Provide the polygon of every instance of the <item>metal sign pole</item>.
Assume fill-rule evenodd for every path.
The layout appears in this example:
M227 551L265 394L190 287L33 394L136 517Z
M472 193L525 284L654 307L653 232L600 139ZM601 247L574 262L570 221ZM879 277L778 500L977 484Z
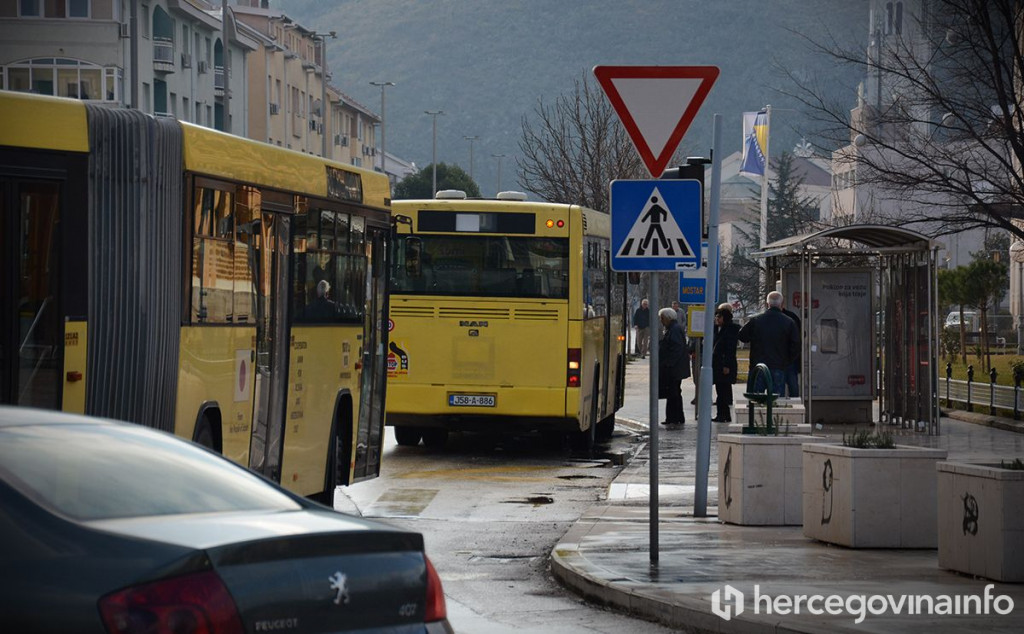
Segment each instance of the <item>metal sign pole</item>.
M695 492L694 499L694 517L707 517L707 499L710 457L712 384L712 363L714 340L714 317L716 292L719 283L716 266L711 266L710 262L706 270L704 327L704 352L701 361L698 422ZM721 114L714 114L713 123L712 172L708 219L708 258L718 258L718 239L721 174L721 153L718 151L721 143Z
M649 308L651 312L649 326L650 333L649 356L649 393L650 399L649 422L650 438L649 513L650 535L650 564L658 564L659 554L659 535L658 531L659 515L659 482L658 477L659 459L659 406L658 402L659 390L659 377L658 372L659 358L660 320L658 316L659 306L659 272L651 271L650 276Z

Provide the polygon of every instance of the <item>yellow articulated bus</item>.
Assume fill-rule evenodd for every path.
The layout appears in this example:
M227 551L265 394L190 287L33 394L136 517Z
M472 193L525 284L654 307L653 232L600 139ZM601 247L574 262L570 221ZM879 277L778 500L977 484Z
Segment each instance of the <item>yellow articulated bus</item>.
M625 293L623 276L611 272L609 252L610 216L575 205L530 202L519 192L502 192L494 200L468 199L462 191L450 190L431 200L396 200L393 205L397 226L392 259L388 367L387 421L400 445L443 446L450 430L512 431L524 429L573 433L587 445L612 435L615 412L622 406L624 373Z
M386 256L392 231L389 184L383 175L169 119L71 100L0 91L0 402L100 415L163 429L205 445L303 495L330 500L335 487L379 474L386 369Z

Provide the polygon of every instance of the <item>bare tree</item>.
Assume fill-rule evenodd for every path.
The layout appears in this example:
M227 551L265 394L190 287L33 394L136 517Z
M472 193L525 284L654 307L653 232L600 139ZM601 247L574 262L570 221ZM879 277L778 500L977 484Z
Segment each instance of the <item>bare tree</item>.
M522 135L519 145L522 158L516 160L519 181L528 189L549 201L578 204L609 213L609 182L615 179L631 179L648 177L640 158L613 109L601 90L585 75L582 80L575 80L573 92L557 97L553 106L539 99L532 118L524 116L522 123Z
M1020 0L933 0L921 3L918 15L881 14L866 55L861 46L844 47L831 37L822 43L806 38L813 48L843 63L862 67L865 79L857 108L851 112L840 104L829 102L815 86L796 82L795 94L822 125L825 138L842 148L838 156L855 169L857 183L871 185L878 194L898 202L900 220L932 235L944 235L981 227L997 227L1024 239L1024 229L1011 222L1011 218L1024 218L1024 183L1020 167L1024 158L1024 111L1021 93L1024 74L1024 11Z

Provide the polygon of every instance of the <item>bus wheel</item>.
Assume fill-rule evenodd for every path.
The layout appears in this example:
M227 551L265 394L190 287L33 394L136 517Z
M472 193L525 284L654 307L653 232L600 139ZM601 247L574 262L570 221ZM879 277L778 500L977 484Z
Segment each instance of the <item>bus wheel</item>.
M419 444L422 434L420 428L408 426L395 426L394 431L395 437L398 445L403 446L415 446Z
M338 457L341 450L340 441L336 435L333 440L333 450L330 451L326 463L325 488L322 492L308 496L309 498L326 506L333 508L333 501L336 488L338 484Z
M212 451L216 451L214 445L213 435L211 423L204 413L196 429L194 441Z
M613 414L598 422L596 429L596 439L601 442L604 442L610 440L614 432L615 420L614 414Z
M448 430L444 428L427 428L423 430L422 436L425 446L434 449L442 448L446 443L448 435Z

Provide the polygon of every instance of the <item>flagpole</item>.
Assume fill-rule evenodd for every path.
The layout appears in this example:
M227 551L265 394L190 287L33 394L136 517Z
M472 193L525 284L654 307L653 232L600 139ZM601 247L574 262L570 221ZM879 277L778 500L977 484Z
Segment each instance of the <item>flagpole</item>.
M769 155L771 116L771 106L766 104L766 129L764 145L764 169L762 174L760 208L760 249L763 251L767 243L768 187L768 174L770 162ZM759 277L762 299L769 292L765 262L759 263Z

